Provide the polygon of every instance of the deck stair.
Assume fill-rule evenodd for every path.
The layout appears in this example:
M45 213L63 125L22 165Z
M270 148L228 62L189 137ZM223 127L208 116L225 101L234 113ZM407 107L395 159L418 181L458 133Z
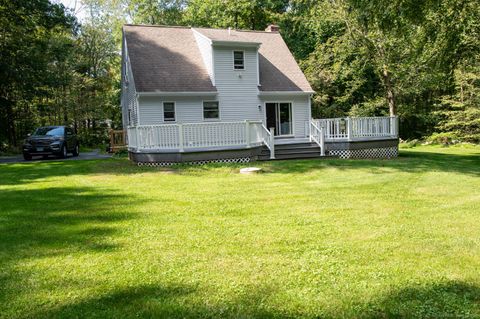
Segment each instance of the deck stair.
M308 143L281 144L275 146L275 159L279 160L288 159L315 158L320 158L320 147L315 143L306 142ZM270 160L270 152L268 148L264 147L258 157L258 160Z

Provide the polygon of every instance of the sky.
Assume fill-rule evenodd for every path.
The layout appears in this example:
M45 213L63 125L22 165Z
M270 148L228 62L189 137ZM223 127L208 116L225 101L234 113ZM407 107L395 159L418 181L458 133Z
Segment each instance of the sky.
M84 5L82 4L81 0L55 0L52 2L61 3L67 8L71 9L74 13L74 14L80 22L84 20L85 18L86 13L86 9Z

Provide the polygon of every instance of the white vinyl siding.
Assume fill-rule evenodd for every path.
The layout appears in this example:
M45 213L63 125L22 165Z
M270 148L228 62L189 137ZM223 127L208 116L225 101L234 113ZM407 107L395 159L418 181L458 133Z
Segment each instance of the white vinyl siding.
M163 123L163 112L162 103L157 103L159 102L148 100L143 100L140 104L139 109L140 125L152 125L156 124Z
M128 51L125 42L124 45L124 60L123 71L122 96L121 100L122 106L123 118L122 119L124 127L132 125L137 125L138 121L137 114L138 110L137 109L138 106L137 103L135 85L132 71L130 61L128 57Z
M192 31L194 35L196 41L201 54L201 57L203 61L211 80L213 85L215 85L215 81L213 69L213 55L212 50L211 41L198 33L194 31Z
M298 96L289 100L293 101L292 108L293 123L294 135L297 137L306 137L308 132L306 130L306 124L310 121L309 102L310 98L309 94L304 96Z
M258 97L257 74L257 58L256 49L252 48L246 49L241 48L244 52L244 58L245 70L233 70L233 51L237 49L233 47L214 47L214 52L215 62L214 67L216 83L216 87L218 91L218 99L220 107L221 121L256 120L263 120L263 112L261 108L259 110L260 101Z
M239 98L238 103L225 105L220 102L219 105L221 116L220 121L260 120L265 121L265 102L285 102L292 103L292 111L293 131L295 137L306 137L305 124L309 119L309 96L273 96L263 97L258 100L256 96L252 99L254 107L245 108L245 115L232 109L232 105L240 105L236 107L241 107L242 103ZM209 99L204 97L143 97L139 99L140 125L168 124L173 122L167 122L163 120L163 102L175 102L175 115L176 119L175 123L200 123L205 121L203 117L203 102L208 100L212 101L216 98ZM257 105L261 105L260 110ZM228 119L224 119L228 115Z
M142 97L139 99L140 125L147 125L164 124L173 123L170 121L164 121L163 108L163 102L175 102L175 123L199 123L204 122L203 115L203 101L216 99L214 96L210 97L165 97L159 96L157 97Z

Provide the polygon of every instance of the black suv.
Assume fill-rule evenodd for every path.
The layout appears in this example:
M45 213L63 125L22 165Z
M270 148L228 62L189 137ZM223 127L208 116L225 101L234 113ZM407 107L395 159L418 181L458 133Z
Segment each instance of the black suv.
M49 155L55 155L62 158L67 157L67 153L72 153L74 157L79 155L79 143L77 137L71 128L63 126L46 126L35 129L37 130L26 139L23 148L23 156L25 160L31 160L33 156L37 156L37 155L46 157Z

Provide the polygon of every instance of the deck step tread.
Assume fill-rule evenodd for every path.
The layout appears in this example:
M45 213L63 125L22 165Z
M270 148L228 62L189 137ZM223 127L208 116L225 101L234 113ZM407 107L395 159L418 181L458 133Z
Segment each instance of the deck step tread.
M278 149L293 149L297 148L314 147L319 147L318 144L314 143L297 143L295 144L285 144L275 145L275 148Z
M281 155L277 155L275 156L275 160L289 159L306 158L323 158L318 154L285 154ZM261 160L270 160L270 157L268 156L259 156L258 159Z
M299 143L285 144L275 145L275 159L279 160L284 159L291 159L314 158L321 158L320 153L320 147L315 143L306 142L308 143ZM265 146L261 151L258 158L260 160L270 160L270 150Z
M338 158L338 156L328 155L322 156L318 155L306 154L293 154L289 155L282 155L276 156L274 160L295 159L325 159ZM271 160L268 154L268 156L260 156L259 155L258 160L263 161L267 161Z
M303 149L301 150L287 150L275 151L275 155L283 155L300 154L320 154L320 149L303 150Z

